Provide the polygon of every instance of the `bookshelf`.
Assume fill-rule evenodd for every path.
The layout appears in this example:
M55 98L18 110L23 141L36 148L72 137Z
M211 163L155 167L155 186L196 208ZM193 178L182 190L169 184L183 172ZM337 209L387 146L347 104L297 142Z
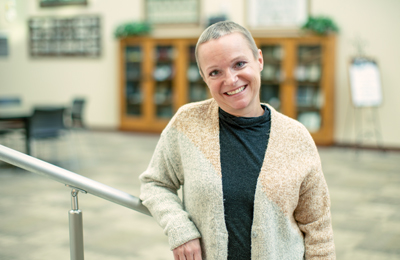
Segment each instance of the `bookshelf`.
M262 50L264 58L264 69L261 75L261 91L260 96L262 101L270 104L282 113L299 121L306 126L315 141L319 145L329 145L333 144L334 113L334 70L335 48L335 35L323 36L311 36L280 38L255 38L257 46Z

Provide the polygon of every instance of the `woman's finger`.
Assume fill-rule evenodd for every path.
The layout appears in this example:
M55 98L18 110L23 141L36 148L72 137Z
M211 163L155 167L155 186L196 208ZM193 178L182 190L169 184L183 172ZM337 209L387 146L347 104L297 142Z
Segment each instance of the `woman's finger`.
M186 260L194 260L193 255L192 253L185 253Z
M198 249L196 253L195 251L194 258L192 259L197 260L202 260L201 249L199 246L199 251Z
M173 250L174 258L176 260L202 260L201 257L201 250L200 243L199 239L194 239L178 247Z
M174 249L173 252L174 256L174 260L186 260L183 255L183 252L178 251L180 250Z

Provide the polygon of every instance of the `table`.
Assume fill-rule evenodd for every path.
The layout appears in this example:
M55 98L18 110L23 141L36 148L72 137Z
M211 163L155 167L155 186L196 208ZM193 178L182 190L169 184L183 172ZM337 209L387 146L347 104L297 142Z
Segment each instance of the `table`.
M0 108L0 121L14 121L23 122L24 127L25 131L25 146L26 152L29 156L31 153L31 143L30 130L30 126L29 122L32 115L32 109L30 109L23 107L8 107L6 108Z

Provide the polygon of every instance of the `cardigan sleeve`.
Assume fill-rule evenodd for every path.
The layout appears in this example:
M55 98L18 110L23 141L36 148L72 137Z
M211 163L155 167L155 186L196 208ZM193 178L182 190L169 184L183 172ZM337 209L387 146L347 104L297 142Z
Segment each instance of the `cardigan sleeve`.
M312 163L309 174L306 176L301 185L298 205L294 213L295 218L301 231L304 233L305 239L305 259L307 260L311 259L330 260L336 259L335 254L335 248L333 238L333 232L331 223L330 202L328 188L323 174L320 159L314 143L313 146L311 159Z
M179 166L180 158L179 149L175 135L166 129L162 134L147 170L140 175L141 187L141 193L140 198L156 220L163 229L168 238L171 250L191 240L202 237L195 225L191 220L189 214L184 210L182 202L177 193L177 191L183 183L183 174Z

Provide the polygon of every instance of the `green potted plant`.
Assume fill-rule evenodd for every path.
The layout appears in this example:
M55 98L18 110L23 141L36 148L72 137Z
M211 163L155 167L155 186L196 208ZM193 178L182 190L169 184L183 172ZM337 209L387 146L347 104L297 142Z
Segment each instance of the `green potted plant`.
M340 30L339 29L332 19L322 16L316 16L314 17L310 15L307 21L302 27L303 30L310 31L318 35L326 35L333 32L337 32Z
M132 22L127 22L120 25L116 28L114 32L114 36L117 38L122 38L130 36L136 36L149 34L151 32L151 28L150 24L146 22L134 21Z

